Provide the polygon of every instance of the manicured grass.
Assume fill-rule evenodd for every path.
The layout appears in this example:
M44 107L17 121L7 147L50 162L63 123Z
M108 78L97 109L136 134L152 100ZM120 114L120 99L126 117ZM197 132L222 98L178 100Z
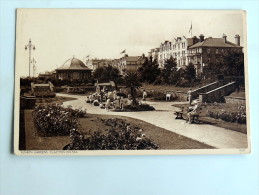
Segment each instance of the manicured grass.
M237 106L238 108L239 104L232 104L222 103L218 103L216 104L210 104L202 105L202 108L199 121L200 120L203 123L205 123L216 126L239 132L246 134L247 132L247 125L245 124L240 124L227 122L219 119L216 119L209 117L208 112L209 110L217 112L216 111L224 110L229 112L233 112L237 111ZM180 108L184 107L184 113L183 117L186 118L187 111L186 108L189 107L189 104L178 104L173 106Z
M166 91L181 91L185 93L187 93L187 92L189 89L189 87L179 87L172 85L155 85L143 83L142 88L144 88L146 90L151 90Z
M115 116L112 118L118 118L123 119L127 121L132 125L136 125L143 129L143 133L155 143L159 145L159 149L212 149L213 147L208 145L175 133L156 126L155 126L143 121L127 117L119 116ZM112 117L109 115L100 115L88 114L88 118L81 118L80 121L80 126L78 130L86 136L90 136L94 131L99 131L104 132L104 130L111 128L106 126L101 122L100 118L101 119L108 119Z
M45 98L37 99L36 103L40 104L44 104L51 103L60 104L60 105L64 102L74 100L76 100L76 98L66 97L61 96L57 96L53 98Z
M160 149L212 149L213 147L203 143L199 142L164 129L150 124L143 121L131 118L119 116L113 118L119 118L124 119L131 123L131 125L136 125L143 129L143 133L147 136L145 137L152 139L154 143L158 144ZM42 137L37 134L34 126L32 120L32 110L25 112L26 144L26 150L62 150L64 146L70 143L70 140L69 136ZM107 119L112 117L108 115L100 115L88 114L86 118L79 118L80 125L78 130L86 136L90 136L92 134L96 131L104 131L110 127L101 122L101 119Z

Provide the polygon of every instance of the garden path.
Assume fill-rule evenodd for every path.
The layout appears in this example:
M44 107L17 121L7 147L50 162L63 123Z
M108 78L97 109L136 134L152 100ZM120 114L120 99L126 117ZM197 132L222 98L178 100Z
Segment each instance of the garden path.
M188 124L183 120L175 119L175 115L173 113L180 109L171 105L176 104L181 104L184 102L146 102L154 107L155 107L156 111L134 112L114 112L101 109L97 106L93 106L89 104L85 103L85 96L65 94L56 94L59 96L63 96L77 98L77 100L68 101L63 103L64 107L70 105L75 108L80 108L87 109L87 112L93 114L117 115L124 116L139 119L154 125L176 133L198 141L212 146L217 148L224 149L234 149L241 148L239 149L247 148L247 135L242 133L237 132L223 128L214 126L207 124Z

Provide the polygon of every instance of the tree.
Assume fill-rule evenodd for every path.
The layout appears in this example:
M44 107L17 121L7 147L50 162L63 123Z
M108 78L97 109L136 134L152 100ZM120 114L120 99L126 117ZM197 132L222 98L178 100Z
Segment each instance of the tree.
M162 83L169 84L175 84L178 80L180 77L180 75L177 70L177 66L176 59L171 56L169 59L165 60L164 66L164 70L163 68L161 72L161 77Z
M133 102L132 103L133 105L137 105L136 96L136 90L140 88L142 85L141 81L140 80L140 75L137 71L133 71L127 70L125 71L124 82L126 87L130 89L130 91L132 98Z
M196 77L196 71L194 65L191 63L189 63L189 64L183 72L183 73L182 77L190 82L194 81Z
M94 79L96 79L106 81L111 80L111 79L116 81L120 76L119 75L119 70L117 68L110 66L112 65L107 65L109 66L102 67L95 69L94 73L93 74Z
M156 80L160 73L159 64L158 66L157 60L152 60L152 57L148 58L150 59L146 58L144 63L143 64L138 70L140 72L141 78L144 82L152 83Z
M242 53L238 53L228 52L227 54L218 59L216 63L211 64L212 69L214 69L217 74L220 74L224 76L244 76L244 54Z

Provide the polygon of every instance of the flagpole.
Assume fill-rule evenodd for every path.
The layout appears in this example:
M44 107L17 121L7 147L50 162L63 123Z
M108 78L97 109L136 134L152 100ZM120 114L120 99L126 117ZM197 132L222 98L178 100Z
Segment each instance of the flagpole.
M191 38L192 36L192 20L191 22Z

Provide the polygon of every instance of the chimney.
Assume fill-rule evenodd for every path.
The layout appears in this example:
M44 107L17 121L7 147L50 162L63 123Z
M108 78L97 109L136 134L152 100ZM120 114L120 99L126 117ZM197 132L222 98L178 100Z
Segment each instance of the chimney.
M197 44L195 43L199 42L198 38L195 36L192 37L193 44Z
M204 40L204 35L202 34L200 34L199 38L200 36L200 42L203 42Z
M240 46L240 37L237 33L237 35L235 35L235 44L239 46Z
M222 37L224 40L226 44L227 41L227 37L224 33Z

